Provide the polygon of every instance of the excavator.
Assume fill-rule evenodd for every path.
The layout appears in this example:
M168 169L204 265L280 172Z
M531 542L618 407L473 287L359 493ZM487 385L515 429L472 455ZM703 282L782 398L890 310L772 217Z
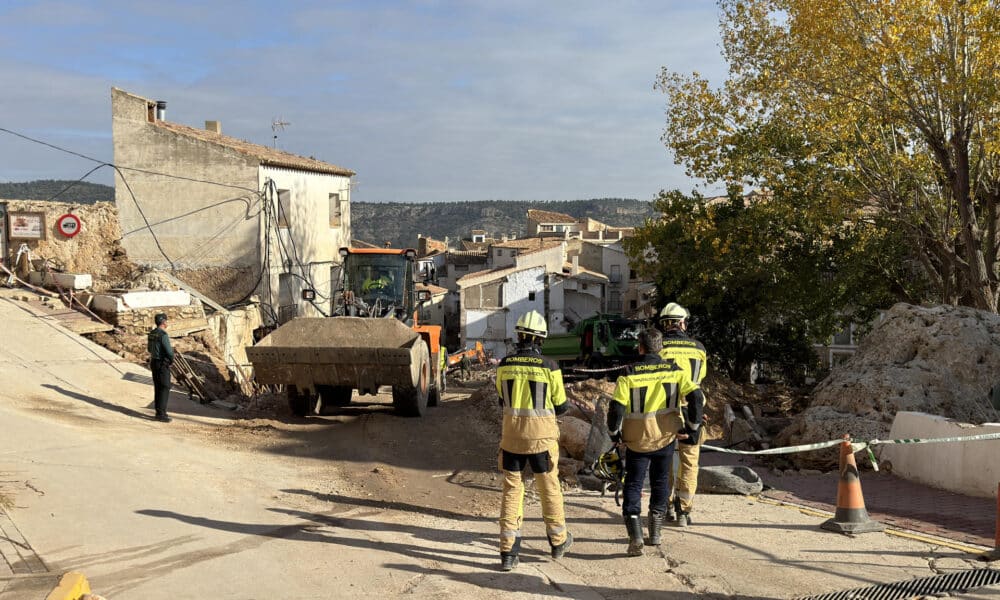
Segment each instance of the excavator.
M441 344L441 326L419 324L418 306L431 298L427 290L416 291L415 254L414 249L373 248L341 248L341 280L333 295L329 317L299 317L284 323L246 351L258 383L285 386L291 411L300 416L323 412L324 407L350 404L355 389L360 394L377 394L380 386L391 386L393 405L400 415L417 417L425 415L428 407L437 405L444 390L444 350ZM303 299L315 300L315 290L303 290Z

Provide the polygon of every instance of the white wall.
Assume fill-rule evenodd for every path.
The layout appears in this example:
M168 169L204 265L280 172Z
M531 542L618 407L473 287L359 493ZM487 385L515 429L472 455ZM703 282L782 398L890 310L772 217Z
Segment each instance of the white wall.
M462 345L469 346L479 341L498 358L505 356L516 338L514 328L519 317L526 312L533 310L545 315L545 283L546 273L542 266L506 274L502 289L501 308L496 310L470 309L461 308ZM534 299L530 301L529 296L534 291Z
M881 451L880 460L892 462L892 472L900 477L961 494L985 497L995 497L1000 479L1000 440L972 441L974 442L889 445L877 446ZM895 417L889 437L893 439L964 437L988 433L1000 433L1000 423L976 426L933 415L917 412L899 412Z
M259 171L260 189L266 189L268 180L273 180L275 189L289 191L291 195L287 229L272 230L270 272L270 285L276 310L279 291L278 282L279 274L285 272L288 259L292 258L292 272L309 280L317 292L317 303L327 309L330 305L329 298L336 285L330 278L330 266L340 263L339 248L350 245L350 177L275 167L261 167ZM310 285L297 277L294 282L295 300L299 308L298 316L323 316L312 304L300 300L299 292ZM339 227L330 228L330 194L340 194L342 213ZM262 254L265 248L262 227L260 247ZM267 302L269 297L261 290L262 301ZM278 202L276 193L272 201Z

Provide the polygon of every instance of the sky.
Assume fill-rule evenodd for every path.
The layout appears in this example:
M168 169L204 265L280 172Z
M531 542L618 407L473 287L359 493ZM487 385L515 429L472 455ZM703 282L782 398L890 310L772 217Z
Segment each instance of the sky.
M659 138L664 130L666 97L652 86L662 67L685 73L696 71L718 84L727 72L720 51L717 5L711 0L649 0L642 2L479 0L453 1L174 1L169 2L1 0L0 127L105 161L112 162L110 91L113 86L146 98L168 101L166 120L201 128L206 120L220 120L224 134L265 145L296 153L355 170L352 201L403 202L503 200L568 200L607 197L653 199L661 189L691 190L698 182L688 179ZM0 132L0 181L78 179L95 165L90 161ZM86 180L112 185L111 169L105 167ZM274 131L274 120L290 123Z

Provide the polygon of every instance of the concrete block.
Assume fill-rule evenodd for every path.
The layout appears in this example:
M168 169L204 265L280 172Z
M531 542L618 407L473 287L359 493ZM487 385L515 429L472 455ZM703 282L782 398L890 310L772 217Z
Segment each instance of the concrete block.
M126 307L132 309L177 306L186 306L190 304L191 300L191 295L186 291L181 290L179 291L157 291L129 292L122 295L121 298Z
M45 273L40 271L29 271L28 276L28 283L35 286L43 286L45 283Z
M126 309L120 297L115 295L103 294L98 294L94 296L92 307L93 310L104 313L112 313L110 314L121 312Z
M984 497L995 497L1000 476L1000 439L968 442L885 445L875 447L881 449L880 461L891 461L893 473L900 477L942 489L962 494ZM890 439L961 437L1000 432L1000 425L988 424L977 426L934 415L919 412L903 411L896 414L890 433Z
M93 277L89 274L55 273L51 273L51 279L53 283L65 289L81 290L92 287L93 283Z

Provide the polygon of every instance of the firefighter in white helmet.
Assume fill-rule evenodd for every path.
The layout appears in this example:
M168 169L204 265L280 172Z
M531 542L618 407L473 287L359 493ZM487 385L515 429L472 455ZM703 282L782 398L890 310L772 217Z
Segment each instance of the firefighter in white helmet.
M660 328L663 333L663 343L660 357L684 369L694 383L700 385L707 372L707 357L705 347L686 333L689 312L679 304L670 302L659 313ZM676 521L677 526L684 527L693 524L690 515L697 486L700 452L700 448L706 434L700 417L697 423L685 423L693 435L687 439L678 441L677 449L679 468L678 473L671 472L671 482L672 492L670 505L666 517L668 521ZM702 407L697 410L685 411L685 414L704 415Z
M517 566L521 539L524 490L522 474L526 466L530 466L541 498L542 514L553 558L561 558L573 542L565 523L562 491L558 477L559 445L559 430L556 417L568 409L561 370L556 362L541 354L541 342L547 335L547 325L543 316L536 311L531 311L519 317L515 329L517 336L517 351L501 360L497 370L496 386L503 413L502 437L500 443L499 467L504 477L500 521L500 541L501 569L508 572Z

